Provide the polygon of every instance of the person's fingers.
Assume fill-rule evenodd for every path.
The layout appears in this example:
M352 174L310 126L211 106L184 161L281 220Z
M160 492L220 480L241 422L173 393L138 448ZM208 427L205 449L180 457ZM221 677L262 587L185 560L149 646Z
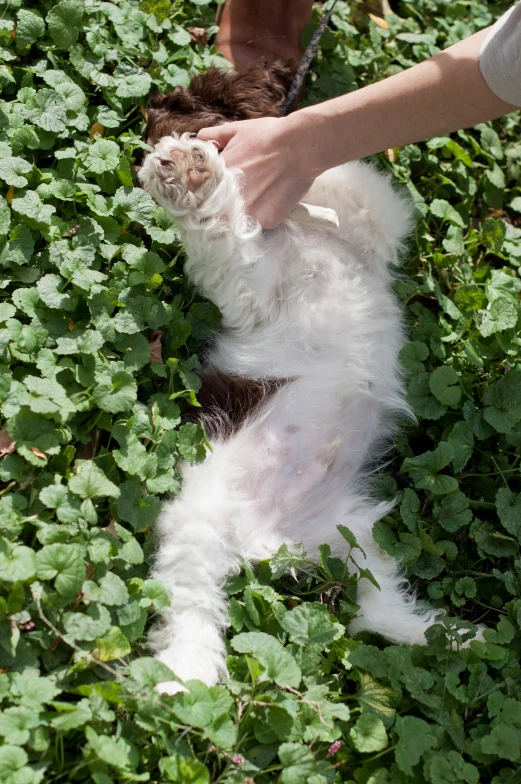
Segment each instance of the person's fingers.
M228 123L223 125L205 128L201 129L197 134L197 138L206 141L216 141L220 147L224 148L237 132L237 130L234 123Z

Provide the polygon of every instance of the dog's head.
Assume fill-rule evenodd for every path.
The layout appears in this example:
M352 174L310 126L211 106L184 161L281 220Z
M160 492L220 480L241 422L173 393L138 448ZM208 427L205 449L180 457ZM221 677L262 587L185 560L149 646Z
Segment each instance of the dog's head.
M256 65L239 72L212 67L205 72L193 77L188 88L178 87L168 94L156 94L149 102L147 124L145 130L145 141L153 147L162 137L189 132L196 134L203 128L233 121L280 115L284 101L296 71L297 63L279 61L270 65Z

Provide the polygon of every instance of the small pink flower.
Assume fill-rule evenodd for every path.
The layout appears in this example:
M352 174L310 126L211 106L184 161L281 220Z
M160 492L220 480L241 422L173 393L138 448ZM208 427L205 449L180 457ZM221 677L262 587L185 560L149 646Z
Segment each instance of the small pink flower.
M505 373L509 372L511 369L509 365L505 365L504 368Z
M244 758L240 755L237 754L233 755L231 759L234 764L240 765L244 762Z
M209 749L210 752L216 752L217 750L215 745L213 744L212 744Z
M333 742L329 748L328 753L328 757L334 757L338 752L341 747L341 741L338 740Z
M243 780L243 784L255 784L254 779L252 778L248 778Z
M81 227L80 224L79 224L72 228L71 228L69 233L71 234L75 234L80 228Z

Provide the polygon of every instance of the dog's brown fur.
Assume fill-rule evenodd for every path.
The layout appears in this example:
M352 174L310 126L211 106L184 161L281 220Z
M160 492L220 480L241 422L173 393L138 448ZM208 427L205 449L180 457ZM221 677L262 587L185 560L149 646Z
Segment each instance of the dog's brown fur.
M239 72L212 67L205 72L193 77L188 88L178 87L168 94L157 94L150 99L144 141L153 146L163 137L174 133L198 133L200 129L232 121L280 116L284 101L296 71L297 63L278 61L272 64L256 65Z
M202 388L196 395L201 408L192 406L183 413L183 422L195 422L202 421L208 437L218 437L225 440L232 435L257 408L288 382L280 379L253 379L237 376L232 376L211 368L205 368L199 374L202 381Z

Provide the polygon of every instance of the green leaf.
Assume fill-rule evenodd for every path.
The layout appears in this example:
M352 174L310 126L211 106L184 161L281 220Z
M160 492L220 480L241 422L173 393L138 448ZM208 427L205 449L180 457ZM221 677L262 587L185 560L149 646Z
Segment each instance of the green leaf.
M467 784L478 784L479 780L479 770L473 765L464 761L463 757L454 750L450 750L442 754L438 753L431 755L425 765L424 769L429 781L438 784L452 784L455 782L467 782Z
M55 352L58 354L96 354L103 345L104 341L103 335L99 332L95 330L74 330L65 337L58 338ZM61 306L65 309L69 309L63 305Z
M519 544L514 538L504 535L500 531L496 531L492 525L484 521L476 520L471 527L470 532L471 536L475 539L477 546L484 552L491 555L501 557L506 557L514 555L518 550Z
M152 83L151 77L146 72L130 73L118 81L118 85L115 94L122 98L133 98L145 96L149 93Z
M77 303L77 297L69 291L65 292L67 282L59 276L54 274L47 274L40 279L37 284L38 295L44 304L51 308L70 311L74 309Z
M140 603L143 606L152 606L156 611L160 611L170 606L170 598L166 589L160 581L152 579L147 579L143 585L141 591L143 598Z
M498 516L503 526L510 535L517 537L521 543L521 493L515 499L510 490L506 488L502 488L497 491L495 502Z
M115 573L108 571L99 581L99 586L95 583L89 580L83 586L83 592L87 600L91 602L99 602L108 606L121 606L128 602L129 596L127 588L123 580Z
M429 387L430 375L426 372L415 374L410 380L407 393L407 399L413 410L416 415L428 419L438 420L447 411L446 407L440 404L433 395L430 394L430 385Z
M517 322L517 312L514 306L510 300L503 298L497 298L491 304L489 310L481 310L477 313L480 317L478 324L479 330L484 337L488 337L497 332L502 332L508 329L515 327Z
M37 94L35 100L35 110L34 121L39 127L45 131L55 133L61 133L66 130L67 120L65 103L60 94L54 90L48 89L40 89Z
M456 423L452 431L447 440L454 451L453 468L455 472L461 472L466 465L472 454L474 447L474 437L470 425L466 422L461 421Z
M36 559L34 551L30 548L23 545L17 545L11 548L4 540L0 540L0 579L9 582L25 581L30 579L35 575L36 567Z
M65 179L56 179L49 186L49 191L52 196L61 200L68 201L73 201L76 194L76 187L74 183Z
M299 666L289 651L285 650L275 638L263 632L253 632L236 635L231 642L233 649L240 653L248 653L258 660L265 671L259 680L273 680L278 686L298 688L302 675Z
M387 553L401 562L408 564L412 563L419 557L422 547L419 537L412 533L400 532L399 537L382 521L379 521L374 524L372 531L374 540Z
M64 626L67 636L75 640L88 641L92 641L103 636L109 632L111 625L111 617L109 612L104 606L95 604L90 604L85 613L79 612L66 613L64 617Z
M22 188L27 185L28 181L24 175L28 174L32 169L31 163L22 158L8 156L0 160L0 179L4 180L8 185L12 185L18 188Z
M402 772L409 776L413 776L413 767L418 764L423 754L427 751L437 746L436 738L432 731L432 728L424 720L411 716L398 716L396 720L395 729L398 736L398 741L396 745L395 758L398 766Z
M172 680L177 680L173 674L166 665L156 659L146 656L131 661L129 665L129 671L131 678L135 681L139 688L146 688L151 689L159 683Z
M440 525L446 530L450 532L455 532L464 526L469 525L473 517L472 512L469 508L469 502L467 498L461 491L458 490L444 497L440 503L434 506L434 513L439 519Z
M23 774L24 769L30 771L30 769L24 767L28 761L28 757L25 751L21 747L6 744L0 747L0 775L7 781L30 781L27 777L22 778L18 773Z
M150 196L139 188L121 187L117 191L114 197L115 215L127 220L133 220L138 222L145 226L150 226L155 208L155 204Z
M78 460L76 463L76 473L72 475L69 481L69 488L72 492L81 497L90 499L100 497L110 496L118 499L120 495L120 489L108 479L102 470L91 460Z
M136 381L133 376L125 367L123 363L110 363L109 367L95 374L96 384L93 394L93 398L96 404L103 410L112 413L116 413L131 409L137 397L137 386Z
M68 703L54 703L54 707L64 711L51 719L51 726L61 732L65 732L85 726L92 718L92 712L88 700L84 699L79 701L75 707Z
M308 648L317 647L320 651L345 633L344 627L340 624L331 620L329 613L326 607L318 602L304 604L287 612L279 622L282 627L289 633L291 641L299 645L307 646Z
M84 5L80 0L62 0L54 5L46 16L46 20L50 34L57 49L62 50L67 50L78 40L79 27L82 21Z
M443 248L449 253L454 256L462 256L465 251L463 232L460 227L451 225L448 229L446 238L442 242Z
M421 488L429 490L435 494L446 494L455 490L458 488L458 482L454 477L450 477L446 475L440 475L439 471L446 467L454 458L454 449L446 442L442 441L435 451L427 452L414 458L409 458L405 459L402 465L402 471L407 471L412 477L417 488Z
M456 407L461 399L461 390L459 386L460 377L453 368L447 365L444 365L437 368L431 373L429 381L429 388L438 401L445 406Z
M115 626L111 626L109 630L103 637L99 637L95 639L96 646L92 653L97 659L103 662L111 661L115 659L119 659L124 657L131 653L131 647L128 640L119 627Z
M434 199L430 205L430 210L433 215L444 220L447 220L455 225L463 228L465 225L463 218L461 216L448 201L440 199Z
M41 416L26 409L22 409L10 418L7 428L10 436L15 441L18 453L32 464L38 466L45 464L47 458L41 458L34 450L50 455L58 453L60 448L56 435L56 430L53 423Z
M489 734L481 739L481 750L486 754L492 754L501 759L506 759L517 763L521 757L521 730L504 724L501 724L493 728Z
M52 678L42 677L33 671L30 670L22 673L14 673L12 677L11 691L13 696L16 698L20 705L26 706L36 712L38 711L43 704L51 701L60 693L60 689Z
M38 11L30 9L19 9L17 15L16 42L18 49L23 49L29 46L45 34L45 23Z
M60 484L46 486L40 493L39 497L41 502L47 507L51 509L55 509L58 520L65 523L73 523L79 518L80 502L74 498L65 486Z
M480 138L481 144L484 150L491 154L496 160L502 160L504 156L501 141L496 131L490 127L483 127L481 131Z
M57 543L46 545L36 554L36 574L39 579L46 580L51 580L55 578L55 587L59 594L70 598L80 591L85 577L85 564L80 550L77 545Z
M0 735L9 741L12 745L22 746L26 744L30 737L30 731L39 725L39 717L32 711L27 708L21 707L12 707L4 710L0 715Z
M121 494L115 505L117 512L122 519L132 524L136 531L143 531L153 526L158 516L161 509L161 502L155 495L143 495L141 487L137 482L127 481L120 486Z
M209 784L210 780L210 774L206 766L201 762L191 758L185 759L176 753L170 756L162 758L159 763L161 771L168 781L172 781L176 784Z
M293 742L289 743L284 743L279 747L278 754L283 767L280 777L281 784L301 784L307 781L309 776L315 771L316 766L315 757L308 747L300 743Z
M11 206L14 211L30 219L29 225L33 228L40 224L46 226L50 225L52 213L56 212L56 208L51 205L43 204L38 194L34 191L27 191L23 197L13 199Z
M373 677L378 678L386 677L389 669L389 662L384 652L374 646L362 644L355 648L349 652L349 662L353 665L369 672Z
M89 742L89 746L94 753L95 757L125 774L137 767L139 760L139 754L137 748L131 743L123 737L114 737L96 733L92 727L88 726L85 733Z
M191 463L198 462L204 459L206 452L203 444L204 440L204 434L202 430L199 426L192 423L188 423L180 427L177 440L177 449L180 455L186 460Z
M152 461L154 468L157 464L157 460L156 456L147 454L146 448L139 440L136 435L123 426L114 426L112 433L120 445L120 449L115 449L112 454L118 466L127 473L137 475L142 479L146 478L149 472L147 469Z
M407 343L401 350L399 354L400 361L407 375L412 376L424 372L424 367L422 363L428 358L429 352L428 348L425 344L418 341L412 341L414 342Z
M85 161L86 169L96 174L102 174L105 172L115 171L119 163L120 151L119 147L116 143L109 140L101 139L97 139L89 149Z
M233 699L229 693L219 686L209 688L199 681L190 681L190 691L176 694L172 708L174 712L181 722L190 725L203 729L205 737L209 738L215 744L227 749L232 748L237 736L236 727L229 716L230 710L233 704Z
M388 744L387 734L383 722L374 714L367 713L361 715L354 726L350 731L350 735L354 745L357 750L363 753L375 752L383 750Z

